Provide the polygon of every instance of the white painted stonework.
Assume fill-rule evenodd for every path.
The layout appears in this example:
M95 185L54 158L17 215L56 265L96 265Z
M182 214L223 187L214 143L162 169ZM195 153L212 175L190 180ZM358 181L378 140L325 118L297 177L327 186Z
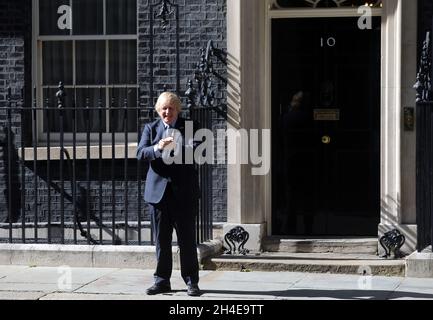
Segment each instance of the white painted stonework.
M381 122L381 222L378 228L378 238L388 229L397 228L406 236L407 242L403 250L409 253L415 250L416 243L415 198L415 137L413 132L403 132L402 111L404 107L410 106L414 107L415 93L410 90L410 84L415 82L416 70L416 40L417 1L383 0L383 9L378 9L382 16L382 35ZM229 75L228 92L229 127L250 129L254 128L259 129L271 128L270 77L271 64L270 45L270 22L272 18L278 18L285 14L292 16L299 14L304 16L308 14L308 10L284 10L284 12L273 12L270 7L270 2L259 0L227 0L227 38L229 63L228 70ZM271 173L264 177L251 177L248 166L233 166L228 167L228 224L251 224L266 225L265 237L271 235L272 226L271 185ZM315 11L314 16L322 14L326 16L351 14L347 9Z

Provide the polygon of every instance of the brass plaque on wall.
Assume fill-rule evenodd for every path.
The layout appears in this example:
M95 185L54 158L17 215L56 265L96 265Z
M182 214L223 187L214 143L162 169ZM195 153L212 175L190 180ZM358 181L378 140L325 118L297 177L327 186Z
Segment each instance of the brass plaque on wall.
M317 121L339 121L340 119L340 110L338 109L315 109L314 112L314 120Z
M407 131L414 131L415 129L415 108L411 107L405 107L404 110L404 130Z

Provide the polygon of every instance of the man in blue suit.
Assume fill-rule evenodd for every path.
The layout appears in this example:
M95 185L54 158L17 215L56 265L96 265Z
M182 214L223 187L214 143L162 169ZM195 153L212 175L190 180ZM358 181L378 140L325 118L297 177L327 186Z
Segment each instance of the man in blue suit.
M178 244L180 251L181 275L188 288L187 294L191 296L200 296L200 290L198 286L199 278L195 224L195 219L198 207L198 197L199 193L198 176L193 164L185 164L185 154L193 149L192 137L185 137L186 120L180 117L181 105L179 97L175 93L165 92L158 98L155 108L160 119L145 125L137 151L137 160L146 160L149 164L144 195L144 200L150 204L151 214L156 245L157 266L154 276L155 284L146 290L148 295L154 295L171 291L170 279L172 271L172 239L173 227L176 231ZM182 161L171 162L166 160L180 152Z

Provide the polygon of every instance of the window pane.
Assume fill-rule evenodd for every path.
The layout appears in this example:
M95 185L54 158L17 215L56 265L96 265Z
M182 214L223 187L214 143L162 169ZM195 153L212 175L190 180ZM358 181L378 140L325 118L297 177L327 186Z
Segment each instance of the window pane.
M116 108L121 107L122 109L125 105L125 97L127 97L127 112L124 111L126 110L118 110L110 111L110 118L111 116L110 125L110 132L125 132L125 120L127 123L128 132L137 132L137 110L135 109L137 106L137 88L116 88L114 89L110 89L110 99L114 99L114 107ZM127 113L127 120L125 117Z
M54 41L52 42L43 42L42 50L43 52L43 85L58 85L61 81L66 85L71 85L73 80L72 65L72 41Z
M105 58L105 41L76 41L76 79L77 85L101 85L106 83Z
M103 34L103 0L73 0L73 35L96 35Z
M124 41L109 41L109 53L110 57L109 62L109 80L110 84L136 84L137 72L137 46L135 40L128 40Z
M99 112L99 110L95 110L99 105L99 99L101 95L101 102L103 107L106 108L105 101L105 89L76 89L75 94L73 89L67 87L66 91L67 95L65 99L65 106L69 108L73 107L74 96L76 96L76 100L75 107L77 108L76 115L76 133L87 133L87 124L86 119L90 118L90 133L99 133L100 129L104 134L106 131L106 111L105 109ZM46 104L45 99L49 98L49 109L43 115L43 124L44 132L47 132L48 124L49 124L51 133L60 133L60 113L57 108L55 95L57 91L55 88L43 89L44 108L46 108ZM63 116L63 127L64 133L72 133L73 131L74 110L65 108ZM86 106L86 97L89 97L89 112L85 110Z
M59 21L61 28L66 27L67 17L62 9L60 15L58 12L60 7L64 5L69 6L69 0L39 0L39 19L40 35L69 35L70 31L68 28L64 29L60 29L58 23Z
M106 0L107 12L107 34L136 34L137 24L136 17L137 13L136 4L136 0Z
M79 108L77 112L77 132L82 133L87 133L87 119L91 120L90 121L90 133L99 133L100 129L104 134L106 131L106 112L105 108L101 113L99 110L87 111L83 109L86 108L86 102L88 98L89 106L90 110L98 108L99 104L99 100L101 97L102 106L105 107L106 105L105 100L105 89L76 89L76 107Z

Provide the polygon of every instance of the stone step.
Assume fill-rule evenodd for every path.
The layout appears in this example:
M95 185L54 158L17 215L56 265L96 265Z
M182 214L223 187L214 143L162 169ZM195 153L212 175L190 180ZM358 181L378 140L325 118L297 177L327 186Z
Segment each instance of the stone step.
M242 256L224 255L207 260L204 266L204 270L233 271L273 271L319 273L346 274L375 275L380 276L405 276L405 260L380 259L377 255L359 254L310 253L275 253L265 252L265 253Z
M262 243L263 251L268 252L302 253L336 253L359 254L366 254L375 255L378 251L378 242L377 238L356 237L348 238L289 238L291 239L280 237L266 237Z

